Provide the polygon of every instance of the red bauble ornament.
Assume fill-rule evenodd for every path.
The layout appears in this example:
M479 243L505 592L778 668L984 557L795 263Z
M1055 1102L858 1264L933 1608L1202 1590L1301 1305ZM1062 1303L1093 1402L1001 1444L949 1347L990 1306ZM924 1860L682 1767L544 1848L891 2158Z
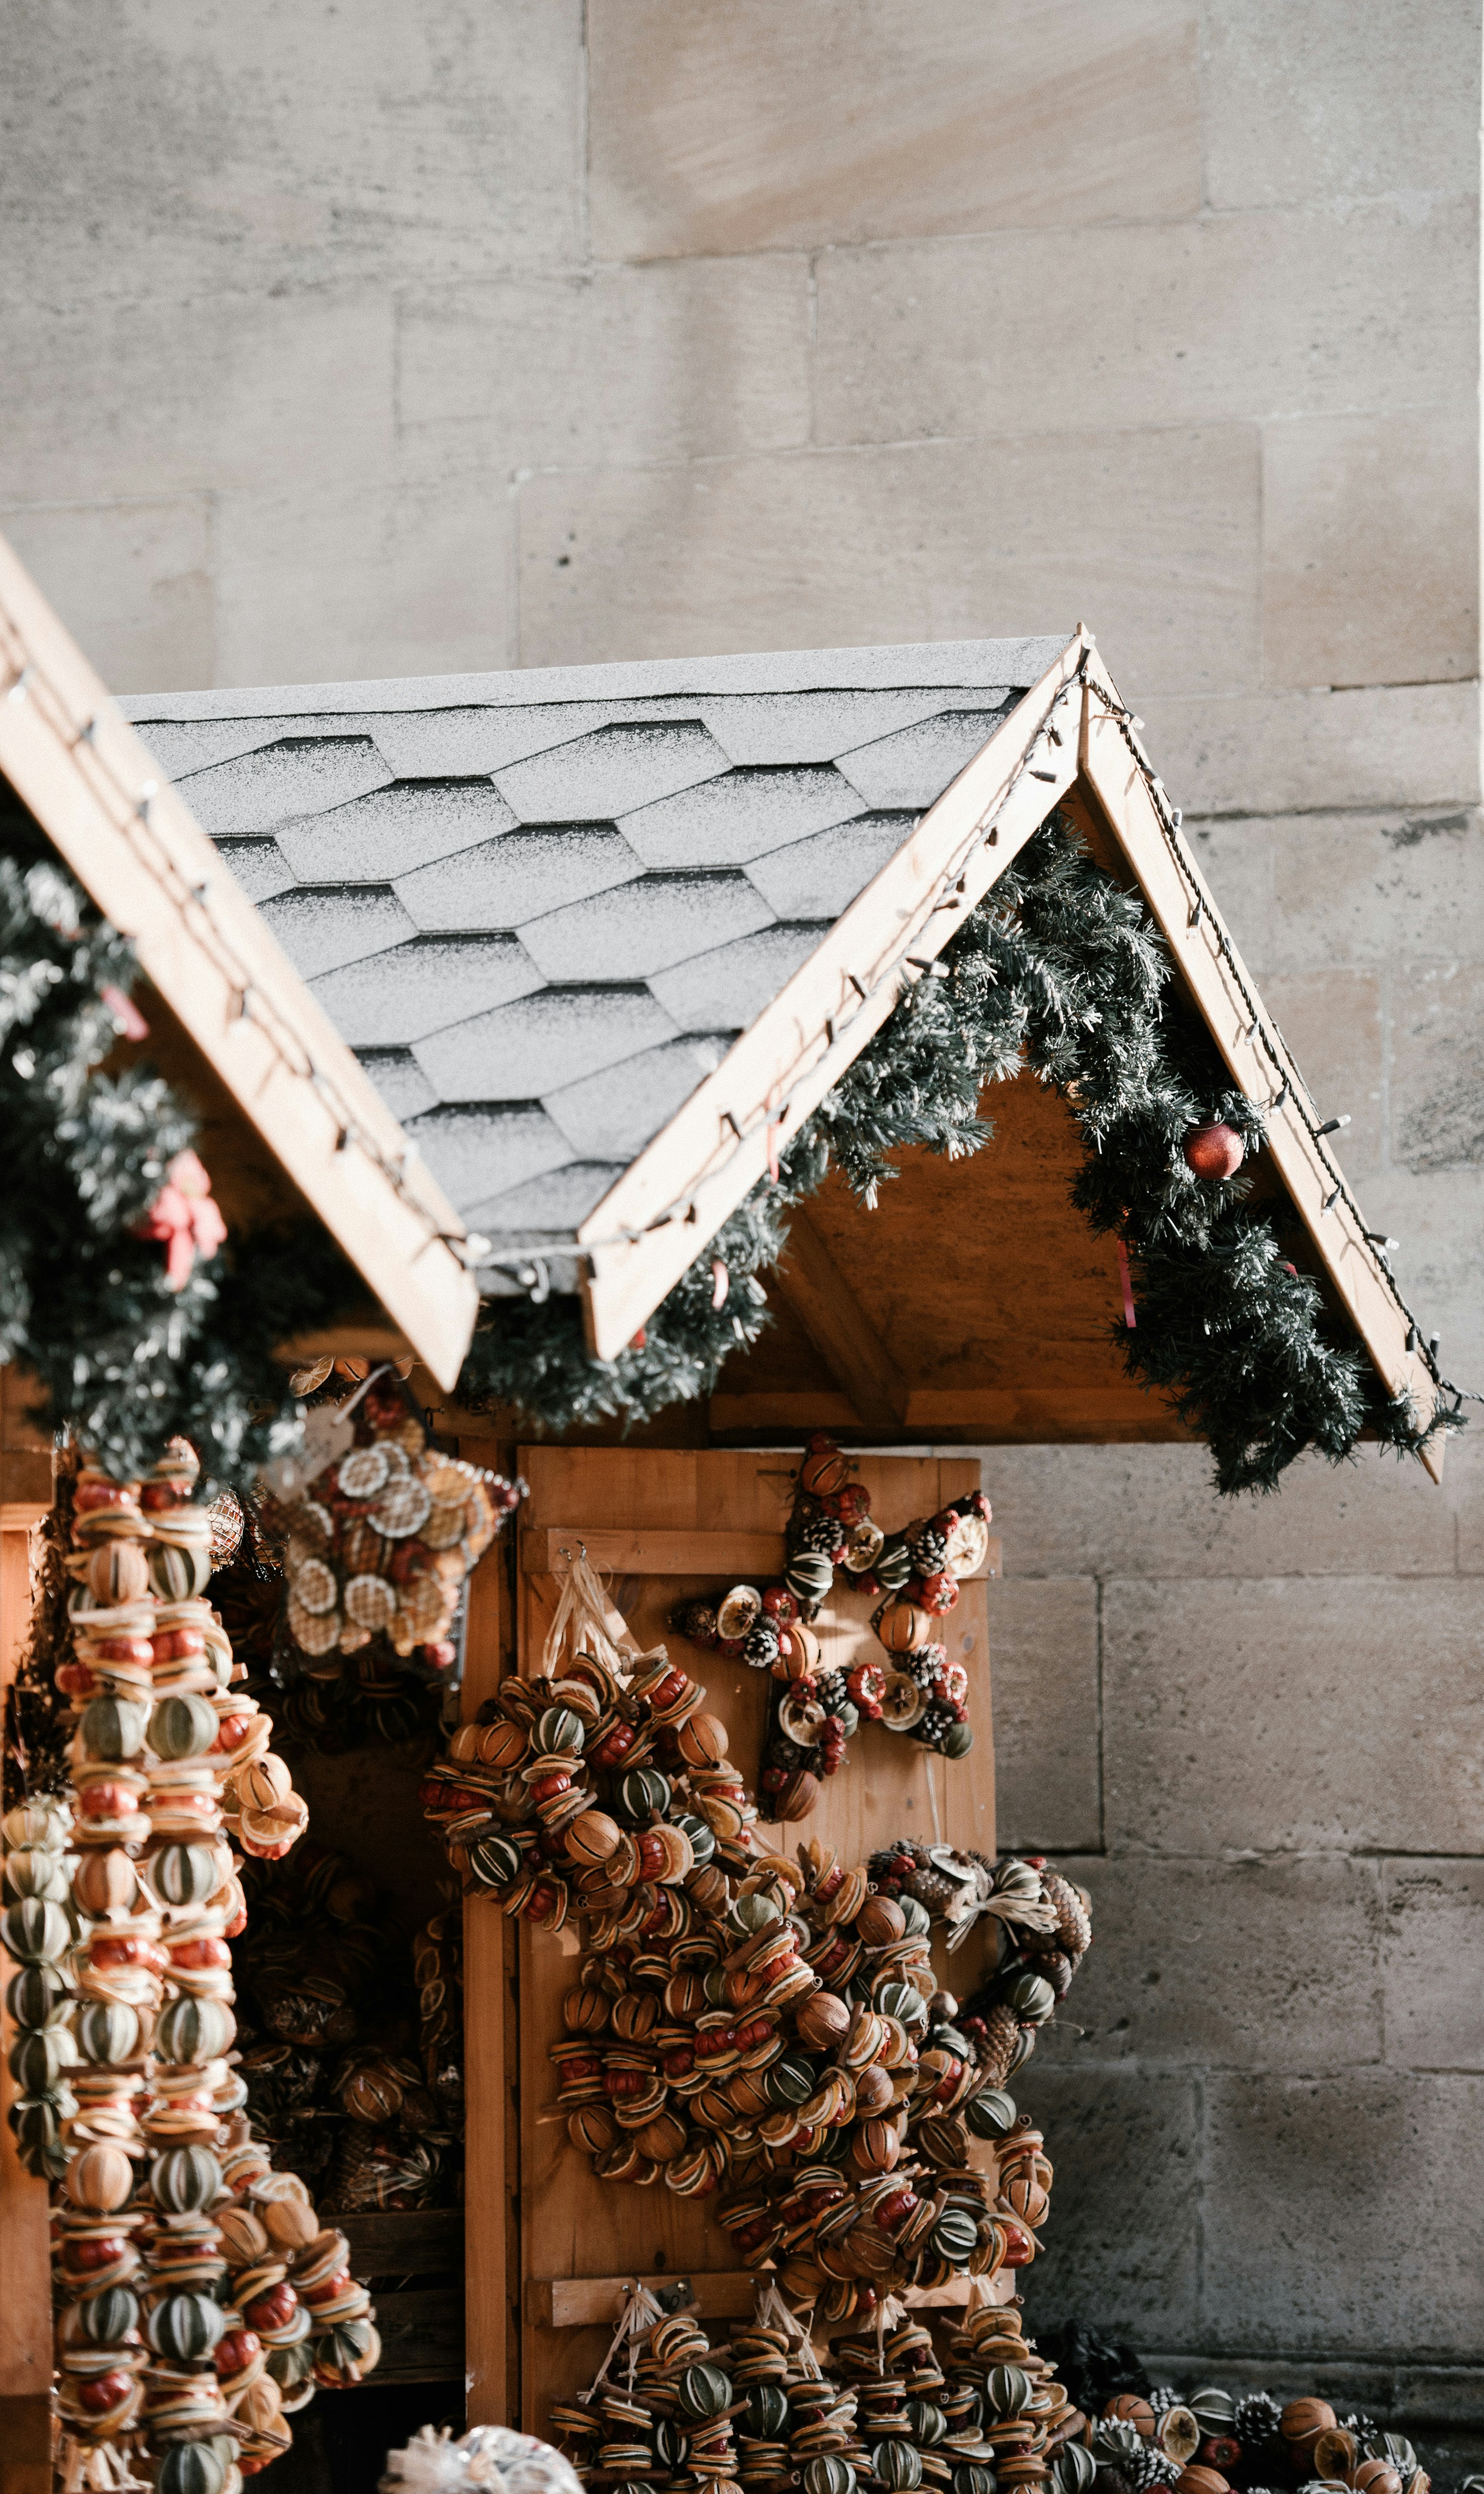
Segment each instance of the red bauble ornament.
M1184 1157L1195 1173L1203 1180L1218 1181L1231 1177L1241 1166L1245 1155L1245 1146L1241 1137L1233 1127L1224 1121L1216 1121L1195 1129L1186 1138L1183 1146Z

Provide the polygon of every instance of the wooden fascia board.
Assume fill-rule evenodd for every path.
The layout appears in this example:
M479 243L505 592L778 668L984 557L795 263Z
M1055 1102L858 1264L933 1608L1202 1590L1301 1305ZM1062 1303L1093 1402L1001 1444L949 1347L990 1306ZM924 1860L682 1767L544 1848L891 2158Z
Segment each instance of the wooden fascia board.
M0 537L0 640L13 679L23 660L35 674L0 692L0 768L108 922L134 940L139 962L389 1316L443 1387L452 1389L470 1337L478 1304L477 1282L444 1240L464 1235L464 1225L428 1172L415 1163L404 1174L405 1196L366 1149L336 1148L344 1111L394 1167L409 1150L401 1129L186 807L5 541ZM158 780L146 828L136 820L127 795ZM207 886L211 916L173 896L172 885L188 894ZM311 1064L335 1090L331 1100L297 1066ZM255 992L254 1014L239 1011L243 982ZM291 1064L256 1016L274 1022ZM73 722L93 723L85 739L74 734Z
M1335 1199L1335 1173L1299 1110L1308 1089L1273 1018L1263 1010L1256 1044L1249 1036L1255 1012L1242 988L1257 998L1257 984L1241 960L1193 854L1179 831L1167 833L1119 723L1108 712L1124 707L1097 655L1089 660L1081 744L1083 776L1126 860L1238 1088L1263 1111L1267 1150L1389 1394L1408 1393L1420 1423L1434 1414L1438 1392L1420 1353L1407 1348L1408 1327L1374 1247L1343 1195ZM1441 1441L1422 1454L1434 1480L1441 1478ZM1283 1107L1272 1107L1287 1078L1288 1091Z
M1076 776L1082 696L1077 677L1086 644L1080 630L975 758L920 820L909 837L822 938L816 950L604 1198L577 1233L592 1264L584 1286L590 1348L599 1359L616 1357L769 1167L770 1136L783 1148L895 1006L915 976L907 958L932 958L1035 832ZM1057 698L1060 745L1045 747L1045 777L1016 776ZM957 908L938 907L946 877L964 876ZM787 1094L786 1113L768 1123Z

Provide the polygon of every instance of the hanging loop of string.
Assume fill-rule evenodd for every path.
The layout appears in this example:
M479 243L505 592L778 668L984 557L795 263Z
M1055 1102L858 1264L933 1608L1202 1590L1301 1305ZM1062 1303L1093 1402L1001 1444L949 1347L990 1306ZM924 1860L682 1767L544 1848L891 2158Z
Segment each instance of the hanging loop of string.
M616 2357L626 2347L628 2386L632 2388L637 2361L638 2345L662 2316L662 2307L652 2293L634 2278L625 2286L620 2319L604 2357L591 2385L579 2395L582 2405L591 2405L598 2396L607 2380Z
M765 2273L753 2276L754 2319L760 2327L777 2327L788 2338L802 2372L812 2381L823 2379L808 2327L795 2315L784 2301L773 2279Z
M611 1604L588 1556L586 1544L578 1542L573 1549L563 1548L560 1554L568 1564L560 1580L559 1603L544 1642L541 1666L542 1677L560 1678L566 1654L587 1653L620 1679L629 1677L644 1658L621 1615Z

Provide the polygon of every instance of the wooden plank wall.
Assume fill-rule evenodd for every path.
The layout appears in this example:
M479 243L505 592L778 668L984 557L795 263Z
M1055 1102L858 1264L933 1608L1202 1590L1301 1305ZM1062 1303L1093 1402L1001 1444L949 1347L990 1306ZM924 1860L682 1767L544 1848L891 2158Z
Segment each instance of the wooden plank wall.
M733 1753L755 1790L772 1681L722 1657L698 1654L668 1633L668 1615L684 1595L718 1589L712 1564L721 1549L780 1566L797 1458L786 1453L529 1447L520 1456L531 1491L521 1540L519 1649L523 1672L538 1673L560 1586L551 1565L562 1542L585 1541L593 1560L628 1557L628 1573L612 1575L609 1590L643 1649L662 1642L707 1688L707 1708L728 1722ZM520 1928L520 2265L523 2292L521 2412L527 2430L541 2430L549 2401L584 2387L602 2358L612 2322L554 2327L558 2304L574 2318L588 2303L559 2291L568 2282L639 2274L708 2278L702 2297L729 2309L739 2291L737 2256L702 2203L600 2184L551 2114L554 2091L547 2052L563 2030L560 2004L577 1972L577 1934ZM976 1744L967 1760L953 1764L876 1727L862 1727L843 1773L827 1785L815 1814L794 1828L763 1827L764 1840L788 1848L817 1836L852 1863L899 1833L994 1851L993 1753L984 1585L968 1582L947 1624L947 1643L970 1669ZM953 1496L978 1485L978 1464L934 1458L862 1458L859 1471L879 1520L891 1528L934 1511ZM846 1666L863 1654L878 1658L866 1597L845 1594L824 1611L818 1628L827 1656ZM485 2205L474 2214L471 2149L469 2267L476 2272L475 2226L484 2237ZM471 2302L469 2363L474 2380L484 2378L491 2359L474 2339ZM486 1903L469 1907L469 1937L496 1916Z

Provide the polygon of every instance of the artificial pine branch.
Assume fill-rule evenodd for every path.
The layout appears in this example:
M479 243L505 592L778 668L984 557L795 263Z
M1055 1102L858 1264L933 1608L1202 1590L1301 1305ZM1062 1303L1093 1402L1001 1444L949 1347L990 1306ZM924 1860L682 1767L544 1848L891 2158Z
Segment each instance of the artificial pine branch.
M1136 1278L1138 1324L1114 1328L1131 1377L1168 1395L1178 1414L1210 1441L1219 1490L1270 1489L1306 1445L1341 1461L1367 1425L1401 1452L1425 1443L1405 1403L1391 1403L1358 1350L1332 1338L1318 1287L1287 1268L1269 1222L1244 1206L1248 1181L1203 1182L1188 1167L1181 1147L1194 1125L1222 1117L1256 1150L1264 1138L1259 1111L1234 1088L1205 1028L1170 1002L1168 958L1140 899L1097 867L1064 819L1053 815L945 948L946 980L924 978L909 991L796 1139L776 1185L763 1180L657 1309L643 1337L610 1364L588 1359L575 1300L487 1303L458 1392L467 1404L514 1403L538 1426L554 1430L614 1416L645 1420L671 1402L709 1394L728 1355L756 1338L767 1312L744 1289L783 1249L789 1205L821 1184L832 1160L867 1207L897 1172L893 1156L911 1144L954 1157L983 1148L994 1131L980 1110L984 1087L1028 1066L1069 1100L1085 1146L1072 1199L1097 1231L1124 1236ZM712 1305L712 1259L729 1266L733 1285L721 1311ZM1443 1413L1433 1429L1459 1425Z
M1353 1345L1334 1339L1317 1287L1286 1267L1270 1224L1244 1205L1245 1181L1197 1181L1180 1150L1193 1124L1223 1116L1256 1148L1262 1121L1230 1083L1205 1029L1169 1002L1167 958L1140 900L1093 865L1067 825L1054 815L961 928L943 956L947 978L924 978L908 993L793 1141L776 1181L761 1180L615 1362L589 1358L575 1298L486 1301L457 1393L466 1406L516 1405L534 1426L557 1431L620 1415L634 1421L711 1391L728 1356L755 1341L768 1319L761 1275L784 1250L790 1206L821 1185L832 1162L867 1205L911 1145L956 1157L983 1148L994 1131L980 1108L985 1087L1028 1066L1069 1100L1085 1146L1072 1199L1097 1231L1126 1238L1137 1286L1137 1330L1116 1329L1129 1370L1211 1441L1220 1489L1270 1488L1306 1445L1342 1460L1366 1425L1402 1452L1424 1444L1405 1401L1391 1402ZM46 1389L42 1419L72 1428L118 1474L138 1471L171 1433L189 1436L217 1478L241 1480L292 1439L299 1418L272 1346L342 1313L359 1294L348 1265L318 1227L297 1237L235 1237L177 1293L167 1291L159 1248L132 1236L195 1122L168 1086L138 1070L114 1078L99 1070L116 1036L103 990L132 985L134 958L13 806L0 834L0 1113L10 1151L0 1234L0 1358L21 1357ZM715 1306L714 1262L729 1278L723 1305Z
M272 1353L277 1342L339 1315L361 1294L353 1273L318 1227L295 1238L237 1236L171 1293L159 1245L132 1236L163 1184L169 1161L195 1141L195 1115L167 1083L137 1068L113 1077L98 1070L117 1040L105 989L130 990L136 973L132 947L106 923L13 804L0 831L0 1129L6 1137L6 1194L0 1213L0 1359L21 1359L45 1390L38 1423L71 1430L120 1477L142 1471L173 1433L192 1440L209 1475L245 1483L265 1457L293 1442L301 1413Z

